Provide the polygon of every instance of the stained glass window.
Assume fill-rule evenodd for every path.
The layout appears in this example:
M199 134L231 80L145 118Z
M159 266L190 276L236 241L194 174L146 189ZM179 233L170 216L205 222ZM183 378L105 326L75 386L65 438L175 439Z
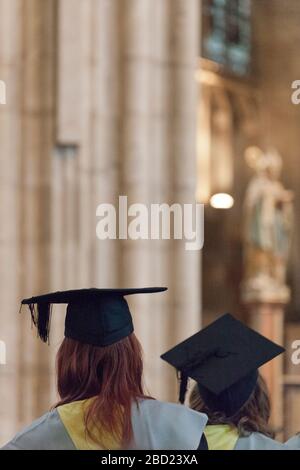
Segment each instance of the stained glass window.
M251 0L203 0L202 19L202 56L223 65L228 70L239 75L246 75L250 72L251 64Z

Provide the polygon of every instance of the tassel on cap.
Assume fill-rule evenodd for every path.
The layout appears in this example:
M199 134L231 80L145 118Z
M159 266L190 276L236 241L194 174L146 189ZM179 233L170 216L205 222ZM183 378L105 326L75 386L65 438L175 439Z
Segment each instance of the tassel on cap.
M36 308L34 304L29 304L29 308L33 324L37 327L37 331L38 335L45 343L49 342L49 337L51 318L52 308L52 304L42 302L44 303L38 303Z
M180 385L179 398L179 402L182 404L184 404L187 387L188 379L188 375L187 375L183 372L181 372L180 377Z
M232 416L233 411L238 411L237 406L240 408L249 398L255 387L257 379L257 370L262 366L280 354L284 352L283 348L245 325L230 314L225 314L203 329L183 341L162 355L162 359L166 361L181 372L180 400L183 404L187 381L185 376L189 377L197 382L200 393L206 405L211 408L210 403L215 403L215 411L225 412L227 416Z
M64 335L68 338L98 347L104 347L114 344L131 335L134 330L132 316L127 302L125 296L137 294L147 294L167 291L167 287L147 287L143 288L127 288L119 289L109 288L99 289L95 288L87 289L79 289L49 293L21 300L23 305L28 305L31 315L33 324L37 327L38 335L44 342L49 342L49 335L52 305L57 304L67 304Z

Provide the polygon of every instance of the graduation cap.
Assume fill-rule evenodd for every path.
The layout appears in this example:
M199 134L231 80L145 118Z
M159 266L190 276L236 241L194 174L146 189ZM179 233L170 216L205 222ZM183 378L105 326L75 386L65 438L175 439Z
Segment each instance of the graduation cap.
M48 342L52 307L53 304L68 304L65 322L65 337L96 346L107 346L117 342L131 334L134 330L131 313L128 304L124 297L128 295L162 292L168 289L164 287L149 287L147 288L109 289L95 289L97 288L63 291L42 295L22 300L22 305L28 305L30 310L33 323L37 327L38 335L44 342Z
M169 363L179 371L181 380L179 401L183 404L186 392L188 377L193 378L197 382L200 394L208 407L215 411L225 412L227 416L232 416L246 403L255 387L258 375L258 368L283 352L284 349L242 323L228 313L222 316L210 325L179 344L160 357Z

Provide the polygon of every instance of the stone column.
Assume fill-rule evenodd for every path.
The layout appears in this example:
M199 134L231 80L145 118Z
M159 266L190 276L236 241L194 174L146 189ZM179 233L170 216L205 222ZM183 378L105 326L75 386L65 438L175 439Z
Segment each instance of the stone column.
M200 320L199 252L186 252L183 241L100 241L96 239L96 206L104 202L117 204L119 195L128 195L128 202L155 203L194 202L196 188L195 155L197 99L194 75L197 57L199 16L197 0L58 0L0 0L0 33L5 32L0 44L0 79L10 79L13 98L6 107L0 107L0 166L2 219L6 221L0 242L2 315L0 319L0 340L7 340L9 364L0 370L3 424L2 443L22 426L42 414L56 400L54 366L55 353L62 338L65 308L54 307L50 348L37 340L35 330L31 330L28 312L24 310L22 317L15 316L19 298L51 290L83 287L169 285L170 293L136 297L129 300L135 313L136 332L145 349L146 377L150 392L159 398L177 398L175 372L160 360L159 355L171 345L197 330Z
M144 0L140 1L129 0L123 3L123 67L124 81L122 119L122 166L121 185L123 193L128 195L129 204L136 202L147 204L149 208L151 203L194 202L196 189L195 174L196 113L197 105L195 74L198 39L198 16L197 2L170 1L164 2ZM123 243L122 276L123 284L138 285L165 284L171 288L168 294L135 297L131 302L136 313L135 318L136 330L145 350L147 384L151 385L150 393L165 398L175 398L175 374L159 360L159 355L168 347L196 330L200 323L200 310L199 253L185 251L184 241L151 242L147 240L134 241L128 240Z
M37 0L22 1L23 32L22 43L23 50L22 63L22 120L21 199L21 230L20 235L21 251L19 259L21 267L21 296L28 296L47 291L50 283L50 186L51 182L50 161L52 153L54 133L54 72L55 54L53 38L53 31L55 23L55 4L50 0L46 0L42 3ZM20 367L19 374L19 396L20 418L23 425L49 408L49 349L37 340L35 330L30 330L30 315L25 307L19 320L22 333L19 344L14 346L19 350Z
M91 75L90 142L90 168L91 202L90 210L92 223L90 238L92 251L91 266L91 274L94 285L104 287L115 287L119 285L120 279L120 266L119 262L120 248L118 240L97 240L95 231L96 213L97 206L102 203L112 204L118 209L118 196L122 193L119 184L119 175L122 158L120 151L121 105L121 95L123 82L122 78L120 57L122 45L122 36L120 30L120 17L123 3L116 0L93 0L92 7L91 30L92 34L91 55Z
M276 343L282 345L284 344L284 310L285 306L283 304L275 303L260 302L260 303L247 304L249 315L249 326ZM272 414L271 419L272 425L277 432L281 432L283 423L283 388L282 381L283 375L284 355L279 356L262 367L261 370L263 376L266 381L270 393L272 408Z
M6 365L0 365L0 397L1 413L0 446L8 436L13 434L18 425L18 379L20 328L18 313L19 281L20 268L19 245L20 219L19 214L20 178L19 168L21 155L21 129L20 114L21 102L20 98L22 78L20 69L22 6L20 0L0 0L0 79L6 83L6 104L0 104L0 215L1 225L0 248L0 293L1 303L0 326L0 339L6 343Z
M195 78L198 57L200 48L199 37L200 14L198 1L185 2L181 0L171 1L172 13L171 36L172 40L171 55L171 77L173 82L170 117L172 123L170 141L172 157L170 170L173 177L172 200L183 204L194 202L196 194L196 146L198 87ZM174 242L174 279L173 289L176 324L176 341L185 337L199 329L201 317L200 306L200 259L198 251L186 251L184 242Z
M54 99L56 124L55 140L51 158L51 276L50 291L72 289L92 286L91 267L92 255L91 242L94 232L94 223L91 202L91 148L90 143L91 109L91 76L92 62L91 58L92 38L91 30L92 12L92 0L60 0L57 4L57 30L53 29L53 40L57 45L57 60L55 65L56 83L56 91ZM56 352L63 338L66 306L55 305L53 309L51 328L51 403L57 401L55 369L54 365Z

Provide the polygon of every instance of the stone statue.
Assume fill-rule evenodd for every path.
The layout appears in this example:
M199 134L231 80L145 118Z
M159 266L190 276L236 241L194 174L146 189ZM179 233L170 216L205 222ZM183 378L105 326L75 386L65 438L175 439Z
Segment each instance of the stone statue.
M273 150L265 153L257 147L249 147L245 153L246 162L255 172L246 191L244 207L245 220L244 231L244 252L245 274L242 286L242 297L245 302L271 302L288 303L290 296L290 291L286 284L286 273L288 257L290 248L293 224L293 192L285 189L280 180L282 165L282 160L277 151Z

